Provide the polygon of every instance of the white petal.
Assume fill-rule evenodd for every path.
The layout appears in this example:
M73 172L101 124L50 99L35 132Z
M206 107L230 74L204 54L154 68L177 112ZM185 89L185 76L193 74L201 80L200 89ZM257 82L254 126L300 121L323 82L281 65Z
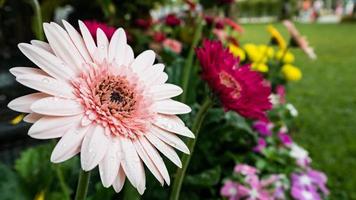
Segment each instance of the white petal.
M191 112L191 108L188 106L180 102L174 100L170 100L170 99L168 100L157 101L152 105L152 109L156 112L164 114L185 114Z
M52 152L50 160L54 163L59 163L67 160L71 158L77 154L80 150L81 144L85 135L88 130L88 127L83 127L73 125L70 129L66 131L62 138L59 141Z
M16 77L28 74L43 75L47 75L45 76L49 75L42 70L37 68L29 67L14 67L9 70L11 74L12 74Z
M39 47L51 53L53 53L53 52L49 44L45 42L38 40L32 40L30 41L32 45Z
M154 126L153 125L149 134L153 134L157 137L164 142L177 149L183 152L184 153L189 154L189 150L188 148L182 140L174 134L171 133L163 130L163 129Z
M95 127L91 127L89 131L87 133L83 141L81 149L81 165L83 169L83 170L88 171L92 170L95 166L96 167L106 154L108 147L108 143L110 142L108 136L105 135L105 129L100 125L96 125Z
M74 100L55 97L47 97L37 101L31 105L31 110L34 112L45 115L56 116L70 116L77 115L83 113L85 111L80 103Z
M139 140L140 143L152 161L159 171L165 181L166 181L167 185L170 185L170 179L168 171L166 167L162 158L158 152L152 145L145 137L141 137Z
M152 80L152 83L149 85L160 85L165 83L168 79L168 75L164 72L163 72L159 74L155 80Z
M94 55L97 48L96 47L94 40L91 35L88 29L85 24L81 21L80 20L78 21L80 30L83 37L84 42L88 51L92 58L94 58L95 55Z
M22 96L12 100L8 105L9 108L16 111L21 112L27 113L31 113L32 111L30 108L32 104L36 101L46 97L49 97L49 95L42 93L33 93L28 95Z
M104 32L99 28L98 28L96 33L97 39L98 56L101 62L102 61L108 58L108 48L109 42Z
M81 36L74 27L67 22L68 21L62 20L62 22L70 37L76 47L84 59L84 60L88 62L92 60L90 56L86 46L82 37Z
M141 53L141 54L137 56L131 65L133 71L140 75L147 67L151 67L153 65L155 58L155 53L151 50L147 50Z
M116 138L112 138L112 141L108 143L108 149L106 154L102 160L99 164L99 170L101 179L104 187L110 187L113 183L116 177L120 166L120 158L118 154L119 149L121 148L119 140Z
M141 160L139 157L131 140L125 137L120 138L123 155L122 164L122 166L124 171L129 180L135 188L137 188L138 192L141 194L144 192L145 188L145 175L143 165Z
M163 187L164 182L163 178L159 171L149 156L145 150L142 146L139 140L140 140L140 138L133 142L133 143L138 154L147 167L155 177L161 184ZM140 137L143 138L145 137Z
M146 83L145 84L149 86L159 78L163 72L164 68L164 65L162 64L156 64L151 67L148 67L146 71L145 69L145 78L142 80Z
M70 85L62 81L58 80L55 79L48 76L42 75L29 74L27 75L18 76L16 79L18 82L26 86L39 91L55 96L63 97L68 98L74 98L73 89Z
M125 178L126 178L125 174L121 166L119 169L119 170L118 174L115 179L113 183L113 187L116 192L119 193L122 189L125 182Z
M122 28L118 28L114 33L111 39L109 46L109 50L108 55L109 61L115 61L119 66L122 65L125 58L126 48L126 36L125 32Z
M23 118L23 122L24 121L28 123L34 123L36 122L44 116L36 113L31 113L27 115Z
M47 51L35 46L28 44L24 43L20 43L18 46L22 53L28 57L32 62L38 66L44 71L53 77L57 79L66 80L73 78L75 74L63 61Z
M163 142L158 138L154 135L150 133L146 133L145 136L150 142L152 144L164 155L176 165L181 168L182 166L182 164L179 157L173 148Z
M161 128L174 133L191 138L195 138L194 134L185 126L183 121L178 117L174 115L164 115L158 114L153 124Z
M55 54L63 61L77 74L81 71L82 67L82 66L85 62L84 60L75 46L71 40L67 32L61 27L57 24L55 23L47 24L49 23L44 23L44 30L47 40L48 40L51 47Z
M76 115L78 116L64 117L53 117L47 116L43 117L36 122L32 125L28 132L28 135L34 138L39 139L46 139L55 138L63 136L65 130L69 128L70 127L75 126L79 124L82 117L81 115Z
M122 64L126 66L130 66L131 64L134 60L134 53L131 47L132 46L126 45L125 52L125 56Z
M156 85L151 87L150 90L153 95L154 100L160 100L167 99L180 95L183 91L180 87L172 84L164 84L160 85Z

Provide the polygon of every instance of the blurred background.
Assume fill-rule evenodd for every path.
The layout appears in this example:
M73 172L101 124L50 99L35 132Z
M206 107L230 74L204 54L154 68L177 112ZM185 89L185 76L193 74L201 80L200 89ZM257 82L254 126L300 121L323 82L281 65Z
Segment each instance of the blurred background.
M287 95L288 100L298 109L299 115L296 120L297 133L293 137L310 152L315 167L324 171L328 176L329 180L328 185L331 191L330 199L356 199L356 77L356 0L230 0L234 2L223 5L222 14L232 19L241 25L244 30L241 42L253 41L257 43L266 44L269 40L269 36L265 34L266 24L272 24L281 30L282 35L287 36L287 31L282 28L281 20L286 19L294 20L300 32L307 36L317 55L318 60L297 59L295 64L303 71L303 81L291 83L293 88ZM24 177L25 181L32 182L35 175L43 178L32 184L41 187L51 181L48 174L37 174L32 172L40 169L53 168L46 173L61 173L76 176L77 172L72 169L77 160L72 160L61 166L62 170L58 170L58 165L53 166L40 163L49 161L48 156L54 143L50 142L31 139L27 134L30 124L22 121L23 115L7 108L8 101L31 92L31 90L18 84L8 70L15 66L34 66L17 48L17 43L28 42L35 38L45 40L40 22L54 21L60 23L63 18L75 26L78 19L105 22L112 27L124 27L128 35L129 44L133 46L136 53L150 47L150 42L152 35L149 30L152 23L172 13L179 15L190 9L194 1L174 0L129 0L95 0L91 1L67 0L0 0L0 174L0 199L7 199L17 186L18 176ZM214 13L218 4L227 0L213 1L203 0L192 9L210 8L206 11ZM46 149L36 154L31 148L37 146ZM193 26L184 32L188 39L192 34ZM301 57L302 52L292 50L296 57ZM25 199L20 196L12 196L12 199ZM59 199L54 195L50 199ZM74 180L69 185L76 185ZM99 192L101 187L96 185Z

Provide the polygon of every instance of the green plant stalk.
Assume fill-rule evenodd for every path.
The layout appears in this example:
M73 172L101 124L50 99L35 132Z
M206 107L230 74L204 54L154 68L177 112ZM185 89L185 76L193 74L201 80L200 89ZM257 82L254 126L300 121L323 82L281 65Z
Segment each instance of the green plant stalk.
M34 33L35 31L36 38L40 40L44 40L43 30L42 23L42 17L40 5L38 1L39 0L30 0L28 1L32 7L34 11L34 18L32 24L33 22Z
M189 155L185 154L182 157L182 168L177 169L172 187L172 190L170 196L170 200L178 200L179 198L180 193L183 181L191 158L193 154L195 145L197 141L199 132L203 121L210 107L212 106L213 102L208 96L204 101L197 114L193 123L192 130L193 133L195 133L195 139L190 139L187 145L189 149L190 153Z
M62 166L58 165L53 167L55 167L56 174L60 184L60 186L64 195L66 200L70 200L70 193L66 184L64 178L61 168L61 167Z
M201 38L202 33L203 23L202 17L199 16L197 20L197 28L194 34L192 44L189 51L187 59L184 65L181 84L183 90L183 94L180 97L180 101L184 103L186 102L188 91L189 80L192 68L193 60L195 52L195 49L199 42Z
M90 175L91 173L90 171L86 172L85 171L81 169L81 170L78 181L77 189L76 193L75 200L85 200L86 198L87 193L90 179Z

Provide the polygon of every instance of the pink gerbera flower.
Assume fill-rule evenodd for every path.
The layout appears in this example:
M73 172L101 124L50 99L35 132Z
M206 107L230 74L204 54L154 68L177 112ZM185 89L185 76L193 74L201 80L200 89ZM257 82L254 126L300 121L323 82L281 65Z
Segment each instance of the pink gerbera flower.
M99 28L105 33L109 40L112 37L116 29L113 27L109 26L105 23L99 22L95 20L84 20L83 22L87 27L89 31L95 40L96 36L96 33L98 28Z
M34 123L28 134L34 138L40 139L61 138L51 154L51 162L58 163L67 160L79 153L83 170L88 171L98 166L102 182L105 187L113 186L117 192L121 191L126 175L134 187L142 194L145 189L145 180L144 163L161 184L171 184L168 172L159 151L175 164L181 168L181 161L172 147L189 154L189 150L184 143L176 134L194 138L193 134L176 115L191 112L190 107L169 98L179 95L182 91L178 86L166 83L168 76L163 72L164 64L153 64L155 60L155 53L150 50L145 51L135 58L131 47L127 44L125 32L122 28L117 29L109 41L103 30L99 28L96 32L97 43L95 43L87 27L79 20L81 35L67 22L63 21L65 29L54 23L44 23L44 30L49 43L34 40L29 44L23 43L19 44L20 50L34 63L40 68L16 67L10 70L18 82L39 92L20 97L10 102L8 106L14 110L28 113L26 120Z
M222 103L226 110L233 110L245 117L256 119L266 120L266 116L265 111L271 109L271 104L268 97L270 96L271 90L270 85L265 82L261 74L251 70L249 66L239 66L239 60L235 58L229 51L228 49L224 49L221 43L222 42L205 40L202 47L201 47L196 50L198 58L202 67L202 78L207 81L207 82L214 92L219 96Z

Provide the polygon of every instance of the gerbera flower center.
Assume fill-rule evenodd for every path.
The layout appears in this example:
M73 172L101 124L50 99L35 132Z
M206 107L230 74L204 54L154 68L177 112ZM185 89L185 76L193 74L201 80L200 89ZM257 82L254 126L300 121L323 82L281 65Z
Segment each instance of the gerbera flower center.
M100 65L95 65L90 72L85 72L77 79L73 83L76 95L83 106L85 110L85 115L82 124L98 123L105 127L107 131L107 133L116 136L125 136L134 139L146 132L153 118L153 114L150 109L153 100L147 96L144 92L143 84L139 80L136 74L132 72L130 68L126 67L121 67L117 69L108 63L105 63Z
M128 81L122 76L116 76L110 75L105 77L100 81L99 81L94 90L94 94L100 101L101 107L105 109L107 108L110 113L117 117L121 114L127 114L133 110L135 106L136 102L135 97L136 96Z
M235 78L231 76L231 75L224 71L223 71L221 72L220 72L219 76L221 84L222 84L227 87L233 90L231 94L232 94L234 98L239 98L241 95L241 90L242 90L240 85Z

